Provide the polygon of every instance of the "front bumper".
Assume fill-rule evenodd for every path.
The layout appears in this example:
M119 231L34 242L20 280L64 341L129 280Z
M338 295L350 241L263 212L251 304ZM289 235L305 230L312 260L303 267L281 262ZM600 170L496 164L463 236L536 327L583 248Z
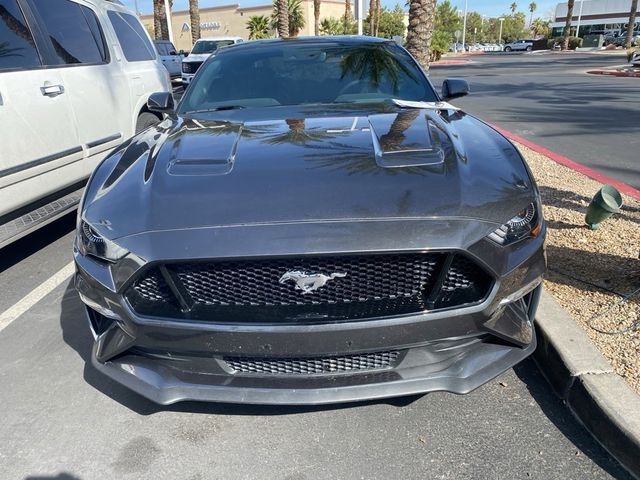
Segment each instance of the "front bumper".
M92 362L99 371L155 402L165 404L188 400L265 404L321 404L391 397L435 391L446 391L462 394L472 391L530 355L537 346L533 325L545 263L544 234L505 258L495 259L495 265L503 266L491 293L480 305L411 315L339 323L296 325L224 324L190 321L173 321L136 315L122 296L125 274L105 275L104 267L89 258L76 254L76 286L87 308L87 314L95 339ZM327 371L311 374L236 372L229 365L229 358L297 361L311 358L332 361L335 357L392 351L398 354L397 362L383 368L358 371ZM477 258L490 258L493 246L482 244L466 250ZM124 266L130 276L134 271L133 266Z

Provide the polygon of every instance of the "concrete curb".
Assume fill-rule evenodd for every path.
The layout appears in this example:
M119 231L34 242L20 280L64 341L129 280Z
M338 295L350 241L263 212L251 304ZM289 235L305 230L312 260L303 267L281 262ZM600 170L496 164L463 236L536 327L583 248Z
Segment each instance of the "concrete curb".
M587 74L600 75L613 76L617 77L640 78L640 72L628 72L613 70L590 70L586 72Z
M536 318L536 327L538 338L538 346L533 357L547 379L575 416L604 448L626 468L635 478L640 479L640 396L636 395L620 376L615 373L609 363L597 349L582 329L549 294L543 292Z

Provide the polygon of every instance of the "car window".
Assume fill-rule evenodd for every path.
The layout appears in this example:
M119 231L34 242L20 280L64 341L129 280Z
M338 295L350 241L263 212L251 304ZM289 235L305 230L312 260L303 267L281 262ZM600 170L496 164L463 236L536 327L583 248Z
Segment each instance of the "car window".
M132 15L111 10L109 10L108 15L126 59L130 62L152 60L156 59L156 52L144 29L137 18Z
M106 61L106 54L105 43L94 13L89 9L69 0L33 0L33 5L40 16L51 41L56 57L54 64L94 64Z
M156 43L155 45L159 55L165 56L168 55L168 47L166 44L162 43Z
M199 40L195 44L191 53L197 54L201 54L212 53L218 49L227 46L235 44L233 40Z
M41 65L40 59L34 41L23 14L15 0L0 0L0 70L23 68L34 68Z
M393 99L420 101L437 101L436 95L427 80L406 51L394 43L358 44L323 43L319 44L279 44L225 50L204 64L194 82L189 88L181 105L181 112L211 109L226 106L261 106L356 102L378 102Z

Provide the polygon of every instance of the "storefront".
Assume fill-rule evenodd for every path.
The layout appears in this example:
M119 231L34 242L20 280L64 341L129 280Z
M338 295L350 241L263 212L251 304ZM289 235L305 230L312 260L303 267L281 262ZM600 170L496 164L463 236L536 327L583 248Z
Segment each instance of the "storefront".
M200 8L201 37L236 36L248 39L249 32L247 28L247 23L250 17L263 15L270 17L273 10L272 4L267 4L251 7L242 7L236 4L214 7ZM189 11L172 11L172 20L174 43L178 50L190 50L192 46ZM345 2L340 0L322 0L320 15L321 19L332 17L339 18L343 16L345 11ZM314 35L313 0L302 0L301 4L305 21L305 27L300 31L300 35ZM141 19L146 28L153 33L153 15L143 15Z
M579 26L579 36L582 37L592 32L603 33L618 33L627 29L629 14L631 7L631 0L576 0L574 5L572 19L572 35L575 35ZM553 32L553 36L560 36L563 32L567 17L567 2L559 3L556 7L554 20L551 25ZM635 26L635 30L639 29L640 17Z

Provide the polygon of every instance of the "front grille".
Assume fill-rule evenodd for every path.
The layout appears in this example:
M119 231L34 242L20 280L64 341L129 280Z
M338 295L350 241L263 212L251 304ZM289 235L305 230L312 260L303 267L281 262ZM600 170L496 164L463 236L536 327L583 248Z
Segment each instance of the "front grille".
M444 253L396 253L379 254L191 262L156 265L145 271L125 293L133 309L140 315L221 322L297 323L315 323L373 318L407 314L471 304L482 301L490 290L493 282L490 276L473 261L464 256ZM305 294L296 280L301 272L308 274L323 274L318 288ZM282 277L288 272L294 272L294 279Z
M188 74L195 74L203 62L183 62L182 65L182 72Z
M304 375L376 370L391 368L395 365L399 355L399 351L389 351L352 355L348 355L318 358L292 358L284 359L223 357L223 359L234 372L243 373L286 375Z

